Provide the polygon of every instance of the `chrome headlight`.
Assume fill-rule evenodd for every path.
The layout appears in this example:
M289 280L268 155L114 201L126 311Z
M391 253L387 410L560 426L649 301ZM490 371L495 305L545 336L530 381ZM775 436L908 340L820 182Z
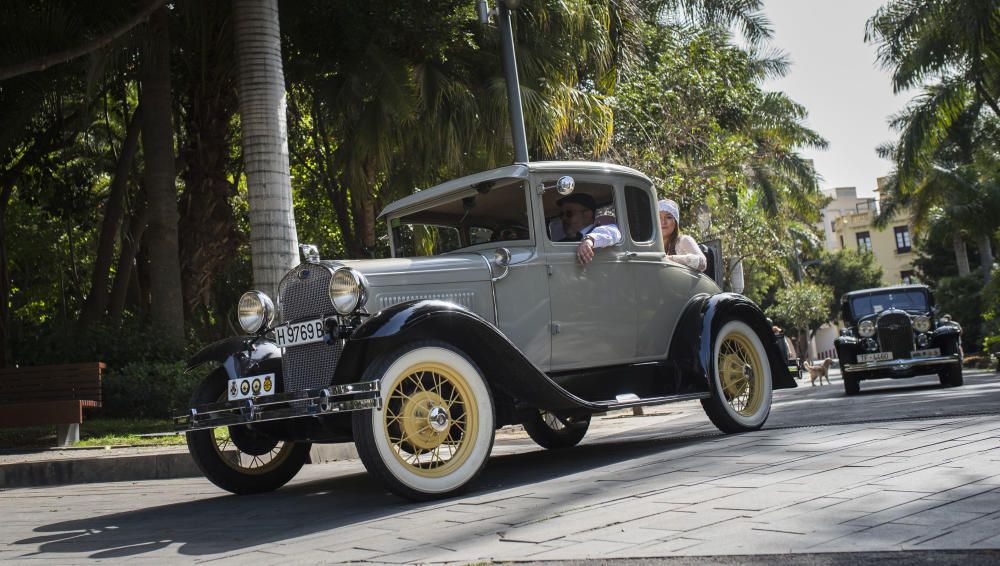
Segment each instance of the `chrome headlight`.
M367 299L367 283L360 273L350 268L340 268L335 271L330 281L329 288L329 296L335 310L342 315L347 315L364 305Z
M249 333L254 333L265 327L269 326L273 321L275 311L273 303L269 297L264 293L259 291L250 291L243 294L240 299L238 305L238 317L239 323L243 330Z
M872 337L875 333L875 327L874 323L870 320L865 320L860 323L858 327L858 331L860 336L865 337Z
M926 332L930 330L931 322L929 316L919 315L913 318L913 328L919 332Z

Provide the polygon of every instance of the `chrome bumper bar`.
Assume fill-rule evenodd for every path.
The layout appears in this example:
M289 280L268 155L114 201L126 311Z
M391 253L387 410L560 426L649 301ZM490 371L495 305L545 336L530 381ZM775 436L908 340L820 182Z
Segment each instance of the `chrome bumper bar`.
M960 362L959 354L952 354L952 355L923 358L892 360L877 361L849 364L844 364L841 372L850 373L881 369L904 370L908 370L914 367L940 365L949 363Z
M378 397L379 381L369 381L331 386L321 389L307 390L239 400L214 403L192 408L188 412L174 416L175 430L181 432L260 422L381 408L382 400Z

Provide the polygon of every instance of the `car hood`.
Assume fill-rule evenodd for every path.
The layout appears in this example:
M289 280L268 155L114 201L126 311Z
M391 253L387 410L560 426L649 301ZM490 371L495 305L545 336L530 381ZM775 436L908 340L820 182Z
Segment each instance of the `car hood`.
M373 287L488 281L492 276L488 260L484 256L473 253L411 258L396 258L365 260L346 260L334 262L338 265L348 266L362 273Z

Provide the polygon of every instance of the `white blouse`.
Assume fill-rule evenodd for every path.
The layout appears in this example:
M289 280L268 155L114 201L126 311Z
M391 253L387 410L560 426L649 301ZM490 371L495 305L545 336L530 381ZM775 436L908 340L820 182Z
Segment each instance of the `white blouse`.
M693 269L704 272L707 267L707 259L700 249L693 237L686 235L681 235L676 243L676 255L667 254L667 259L681 264Z

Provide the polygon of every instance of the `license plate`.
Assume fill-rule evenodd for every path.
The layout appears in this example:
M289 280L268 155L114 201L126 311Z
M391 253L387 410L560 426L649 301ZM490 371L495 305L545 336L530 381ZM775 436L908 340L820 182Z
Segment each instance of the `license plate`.
M274 328L276 346L284 348L318 342L323 340L325 331L323 318L309 321L297 323L291 323Z
M862 354L858 356L858 362L866 362L879 361L892 360L893 356L892 352L875 352L877 353Z
M928 349L916 350L912 352L912 358L919 358L936 357L941 355L939 348L932 348Z
M270 396L274 395L276 387L275 380L275 373L260 375L234 379L229 380L228 393L228 398L230 401L256 397Z

